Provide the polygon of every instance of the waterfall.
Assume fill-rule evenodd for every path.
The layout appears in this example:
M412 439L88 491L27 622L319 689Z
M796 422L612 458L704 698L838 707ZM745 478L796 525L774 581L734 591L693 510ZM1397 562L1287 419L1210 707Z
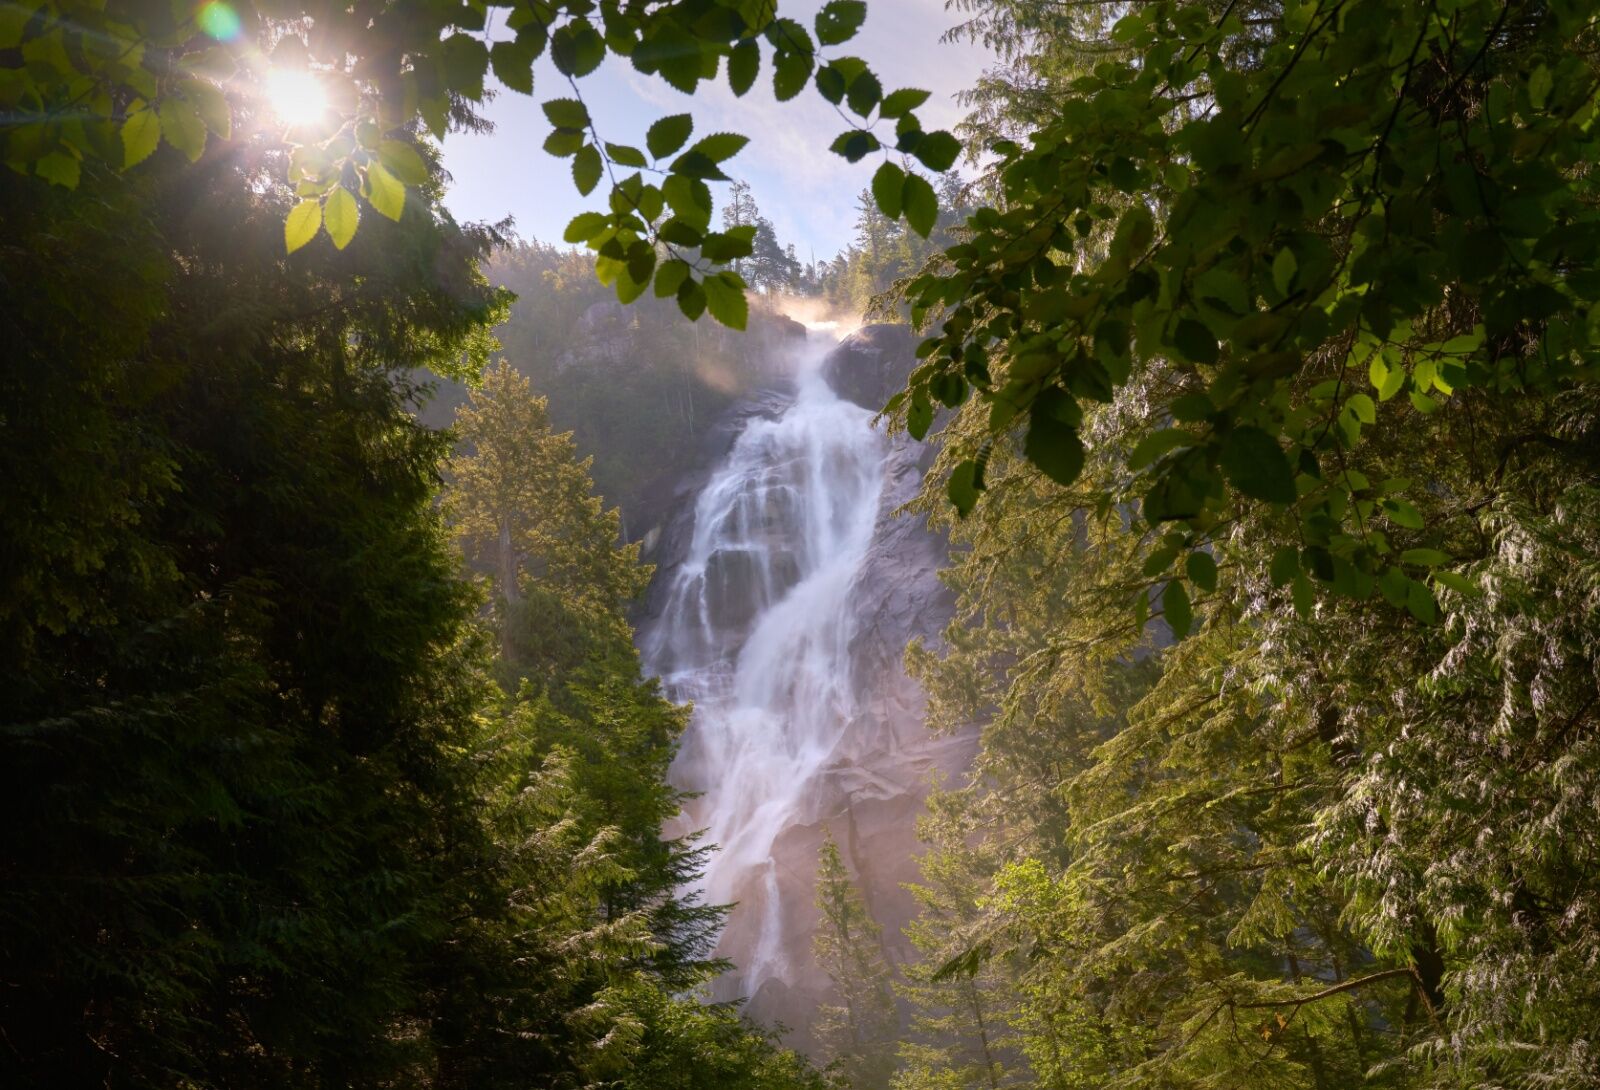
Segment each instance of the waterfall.
M851 679L852 593L872 542L889 450L885 437L871 426L872 412L837 397L818 374L817 363L830 344L809 343L796 380L796 398L774 419L751 419L697 498L689 552L671 580L665 608L643 641L646 663L674 699L694 702L694 714L672 776L680 788L701 793L688 807L688 817L718 847L706 866L705 895L714 903L738 902L733 919L745 937L731 953L741 963L737 989L751 996L767 978L786 979L774 841L787 826L810 820L816 782L854 714Z

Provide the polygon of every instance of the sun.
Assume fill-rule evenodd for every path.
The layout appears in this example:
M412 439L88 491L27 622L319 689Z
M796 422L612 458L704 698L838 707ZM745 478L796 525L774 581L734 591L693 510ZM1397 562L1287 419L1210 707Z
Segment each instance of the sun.
M263 85L266 104L279 120L290 126L310 125L323 120L329 112L331 105L325 88L315 74L304 70L276 69L266 75Z

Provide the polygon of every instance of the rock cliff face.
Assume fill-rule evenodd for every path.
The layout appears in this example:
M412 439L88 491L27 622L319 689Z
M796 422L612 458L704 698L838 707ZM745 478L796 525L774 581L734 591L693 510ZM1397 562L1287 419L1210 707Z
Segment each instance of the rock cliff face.
M871 430L870 417L900 385L913 363L909 331L882 326L860 330L828 354L808 377L735 405L713 431L697 464L674 491L671 514L647 538L658 573L639 625L646 661L678 696L695 698L698 710L676 775L682 785L707 792L688 816L726 849L709 874L712 897L738 901L718 950L741 967L722 984L722 999L748 994L753 1017L790 1026L792 1044L809 1048L811 1021L831 987L811 956L817 853L830 829L884 932L886 953L895 964L912 956L901 930L915 908L901 884L917 880L915 824L932 774L957 780L970 763L976 736L931 737L922 726L923 694L902 668L903 647L914 637L936 640L951 611L950 596L937 577L947 546L917 518L895 513L918 489L929 451L923 445ZM708 537L708 517L721 520Z

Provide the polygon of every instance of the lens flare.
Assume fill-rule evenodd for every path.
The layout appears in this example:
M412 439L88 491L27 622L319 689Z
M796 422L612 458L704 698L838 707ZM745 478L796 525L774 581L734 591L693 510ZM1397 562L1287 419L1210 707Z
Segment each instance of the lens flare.
M233 7L221 0L211 0L199 9L196 17L198 25L203 32L219 41L231 41L238 37L242 29L241 19Z
M266 104L280 121L292 126L315 123L325 118L331 107L326 89L313 73L301 70L277 69L268 73L263 82Z

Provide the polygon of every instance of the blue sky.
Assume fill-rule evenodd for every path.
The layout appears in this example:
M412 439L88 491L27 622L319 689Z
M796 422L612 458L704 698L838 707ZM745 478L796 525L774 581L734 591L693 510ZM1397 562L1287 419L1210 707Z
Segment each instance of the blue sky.
M801 260L831 256L851 239L854 198L867 184L881 157L874 155L853 166L826 149L846 124L810 87L790 103L776 103L770 91L770 71L765 65L754 89L736 99L723 82L688 96L614 58L609 61L579 84L602 139L643 147L644 130L658 117L687 111L695 116L697 135L730 130L750 136L752 142L724 167L730 175L749 182L764 214L773 221L781 241L795 243ZM580 196L571 183L567 160L554 159L541 149L550 128L538 103L571 93L545 57L537 65L532 98L502 89L484 111L497 127L492 135L452 134L444 144L444 164L454 178L446 203L460 220L492 221L511 215L521 236L556 242L572 216L600 202ZM991 58L979 45L941 43L939 39L960 15L944 11L943 0L869 0L868 19L859 36L830 54L855 54L869 61L887 90L916 86L934 93L918 114L926 128L950 127L962 114L953 97L974 81ZM819 1L781 5L781 13L809 24Z

